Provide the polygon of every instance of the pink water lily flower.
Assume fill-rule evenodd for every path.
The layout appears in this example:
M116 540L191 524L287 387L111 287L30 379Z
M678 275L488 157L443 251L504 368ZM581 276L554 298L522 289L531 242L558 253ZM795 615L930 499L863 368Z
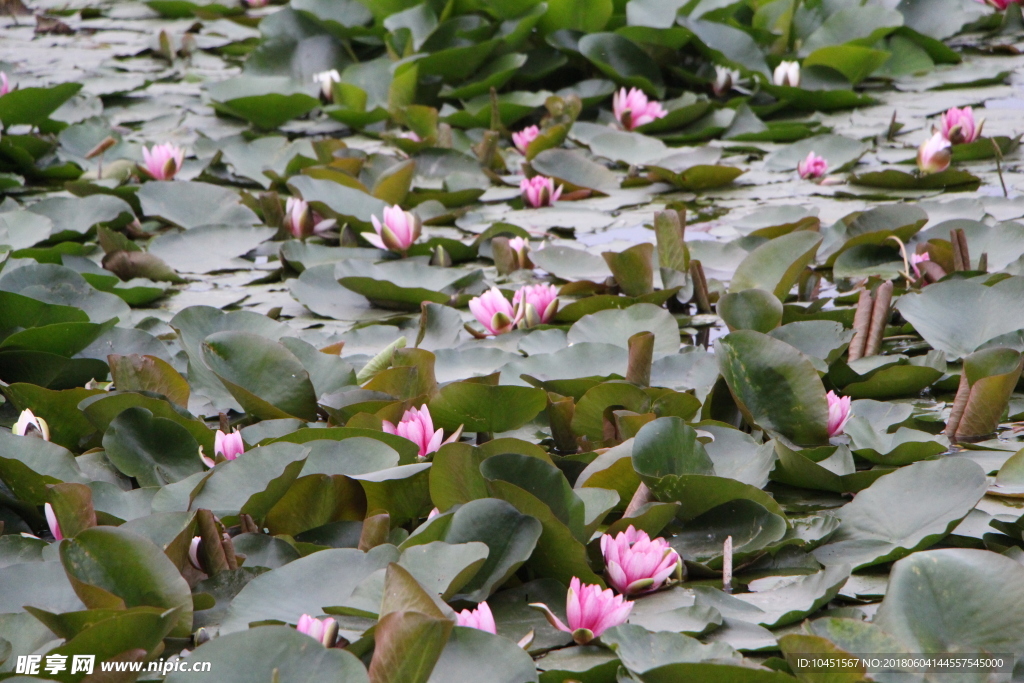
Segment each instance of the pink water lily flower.
M668 113L658 101L649 101L645 93L637 88L632 88L628 91L622 87L613 97L613 112L623 129L630 131L664 117Z
M488 291L470 301L469 308L476 318L484 327L489 335L500 335L511 331L521 319L522 311L517 312L513 304L509 302L497 287L491 287Z
M384 432L400 436L409 440L416 444L419 448L418 457L423 458L436 451L443 445L457 441L461 435L461 427L447 440L443 440L443 429L434 430L432 419L428 406L424 405L420 408L410 407L403 415L397 426L386 420L381 423Z
M563 188L560 184L556 189L552 179L544 176L535 176L529 179L523 179L520 184L521 195L524 203L533 208L538 208L552 205L560 198Z
M50 531L55 540L59 541L64 539L62 532L54 511L50 503L44 503L44 514Z
M538 284L534 285L527 285L516 291L513 297L513 308L519 312L520 321L519 326L523 328L529 328L541 324L546 323L554 316L558 309L558 287L550 284Z
M917 158L918 167L923 174L931 174L945 171L951 163L951 143L941 132L937 132L919 147Z
M477 609L472 611L465 609L457 614L457 626L469 627L488 632L492 634L496 634L496 627L493 615L486 601L478 604Z
M972 107L968 106L961 109L954 107L947 110L943 115L941 121L941 131L943 135L953 145L973 142L980 136L984 123L984 119L976 123Z
M620 595L615 595L612 589L603 589L597 584L582 584L578 577L572 577L567 596L566 611L568 626L555 616L546 605L539 603L530 604L535 608L543 611L548 620L555 628L571 634L575 642L580 645L585 645L612 627L625 623L633 607L633 603L627 601Z
M185 152L181 147L168 143L155 145L151 148L143 148L143 152L145 170L154 180L171 180L182 167Z
M801 79L800 63L793 61L782 61L775 69L773 73L773 85L780 86L799 87Z
M828 407L828 436L832 437L843 433L843 430L850 417L851 405L851 397L839 397L833 391L829 391L827 395Z
M651 539L646 532L636 530L631 524L626 530L613 537L609 534L602 535L600 545L605 562L608 582L615 590L624 595L635 595L660 588L670 576L680 571L681 567L679 554L662 538Z
M1001 11L1007 9L1007 7L1015 2L1019 4L1024 4L1024 0L978 0L978 1L991 6Z
M383 224L375 215L370 218L376 234L363 233L363 237L369 242L378 248L405 254L420 235L422 225L419 217L409 212L403 211L399 205L387 207L383 210Z
M812 180L824 177L828 171L828 163L824 158L817 155L812 151L808 153L807 157L799 162L797 168L799 174L802 179L808 179Z
M214 451L215 457L220 454L227 461L233 460L245 452L245 445L241 435L237 429L227 434L220 430L216 430L215 439ZM211 468L215 466L215 460L205 456L200 447L200 456L204 463Z
M512 133L512 138L514 145L519 152L525 155L529 144L540 135L540 130L537 125L532 125L518 132Z
M0 96L8 94L11 90L10 83L6 72L0 71Z
M333 647L337 639L338 627L337 621L330 617L327 617L322 620L313 617L307 614L303 614L299 620L296 629L299 632L307 635L322 643L326 647Z
M921 254L911 254L909 260L911 266L917 278L921 278L921 272L918 264L931 260L930 254L926 252Z
M18 419L12 428L12 434L20 436L37 435L48 442L50 439L50 432L47 422L42 418L35 415L31 409L25 409L20 414Z

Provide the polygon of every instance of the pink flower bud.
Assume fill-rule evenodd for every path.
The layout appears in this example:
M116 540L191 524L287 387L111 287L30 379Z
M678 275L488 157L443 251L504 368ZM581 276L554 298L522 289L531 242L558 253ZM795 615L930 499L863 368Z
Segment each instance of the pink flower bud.
M627 530L613 537L608 534L602 535L600 545L605 561L608 583L620 593L626 595L634 595L660 588L668 578L681 569L680 558L677 552L669 546L668 542L661 538L650 539L646 532L637 530L630 525Z
M520 320L520 316L516 314L515 308L496 287L492 287L486 292L470 301L469 306L471 312L490 335L499 335L511 331Z
M337 640L338 626L337 621L330 617L327 617L322 620L317 619L307 614L303 614L300 618L296 628L298 632L305 634L320 642L326 647L333 647Z
M237 429L227 434L218 429L215 435L215 455L221 455L227 460L234 460L241 454L245 452L245 445L241 435Z
M189 552L189 560L191 565L198 570L203 571L198 555L199 548L201 543L201 536L194 536L190 543Z
M493 615L486 601L478 604L477 609L472 611L466 609L457 614L457 625L460 626L474 628L494 634L496 634L496 627Z
M961 109L954 107L950 108L942 115L941 124L941 131L943 135L953 145L973 142L979 137L984 123L984 118L976 124L971 106Z
M811 151L804 160L800 161L797 168L800 177L804 179L815 179L822 178L828 171L828 164L826 160Z
M773 85L780 86L799 87L801 79L800 64L795 61L782 61L775 69L773 73Z
M520 326L527 328L548 322L556 314L558 307L558 288L550 284L539 284L535 285L529 285L517 290L513 297L513 309L520 311L519 317L521 317Z
M555 616L546 605L537 603L531 604L532 607L542 610L548 620L555 628L571 634L577 644L584 645L598 637L609 628L625 623L634 604L624 600L623 595L616 596L611 588L603 590L597 585L583 585L577 576L571 580L567 596L566 611L568 626Z
M519 237L514 237L509 239L508 244L516 256L516 269L520 269L531 268L533 265L528 256L530 249L529 242L525 238Z
M917 278L921 278L921 272L918 266L921 262L932 261L929 253L926 252L918 255L917 253L910 255L909 262Z
M50 503L44 503L44 514L50 531L55 540L59 541L64 539L64 537L53 509Z
M147 148L143 147L144 169L154 180L171 180L181 168L184 158L184 150L170 143L166 143Z
M941 132L937 132L919 147L917 159L918 167L923 174L929 174L941 172L947 169L951 162L951 143Z
M518 132L512 134L512 139L516 149L525 155L529 144L540 135L540 131L537 125L532 125Z
M538 208L552 205L558 200L562 193L563 188L560 184L556 190L552 178L541 176L535 176L529 179L523 179L520 184L521 195L525 204L533 208Z
M0 71L0 96L8 94L11 90L10 83L6 72Z
M432 419L428 406L424 405L418 409L414 407L407 410L397 425L385 420L382 424L383 431L390 434L394 434L410 440L419 447L418 457L424 458L429 454L437 451L443 444L456 442L461 435L461 428L446 441L443 441L443 429L434 430Z
M829 391L827 395L828 407L828 436L832 437L843 433L844 427L850 416L851 404L851 397L838 397L833 391Z
M247 5L252 8L256 8L263 7L269 4L269 0L245 0Z
M416 215L402 210L398 205L385 208L383 212L383 223L375 216L370 217L376 234L362 233L365 239L378 248L393 251L404 254L419 237L421 230L421 221Z
M297 238L303 238L312 234L314 226L313 213L307 202L301 199L292 197L287 199L285 213L285 224L290 233Z
M613 97L613 114L624 130L630 131L664 117L668 113L658 101L649 101L645 93L637 88L633 88L628 91L622 87Z

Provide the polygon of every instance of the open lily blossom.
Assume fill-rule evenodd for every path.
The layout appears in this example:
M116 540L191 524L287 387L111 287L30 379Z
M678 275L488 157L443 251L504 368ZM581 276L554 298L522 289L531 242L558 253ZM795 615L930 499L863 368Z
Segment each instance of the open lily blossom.
M333 84L342 81L339 72L335 69L331 69L313 74L313 81L319 85L321 98L327 102L333 102L334 98L333 89Z
M62 532L54 511L50 503L44 503L44 515L50 532L55 540L59 541L64 539Z
M143 148L142 152L144 160L144 171L155 180L172 180L183 164L185 151L181 148L169 143L155 145L151 148Z
M540 130L537 125L532 125L512 134L513 144L519 152L525 155L528 147L531 142L539 136Z
M628 91L623 87L613 97L613 114L624 130L630 131L664 117L668 113L658 101L649 101L647 95L641 90L637 88L632 88Z
M307 614L303 614L300 618L296 627L297 631L309 636L318 641L326 647L333 647L336 641L339 628L336 620L330 617L326 617L321 620L313 617Z
M363 237L369 242L378 248L405 254L420 235L422 227L420 218L411 212L403 211L399 205L383 208L383 222L375 216L371 216L371 222L376 234L363 233Z
M845 426L850 417L851 407L851 397L839 397L833 391L829 391L826 396L828 404L828 436L831 437L842 434Z
M668 578L680 571L681 566L679 554L662 538L651 539L646 532L636 530L631 524L626 530L614 536L607 534L601 535L600 546L605 561L607 581L615 590L624 595L634 595L658 589L665 583Z
M428 406L424 405L419 408L414 407L407 409L397 425L385 420L381 423L384 432L397 435L406 438L418 446L418 456L423 459L428 455L435 452L444 444L457 442L461 434L461 429L457 430L448 440L443 440L443 429L434 430L432 419Z
M937 132L919 147L917 158L918 167L923 174L931 174L945 171L950 165L952 157L951 152L951 143L941 132Z
M944 137L954 145L974 142L980 136L985 120L975 121L972 107L968 106L961 109L954 107L947 110L941 117L941 131Z
M483 325L489 335L500 335L511 331L519 321L522 315L497 287L491 287L488 291L470 301L469 308L479 323Z
M5 95L11 91L11 87L8 76L6 72L0 71L0 96Z
M523 179L520 184L520 190L524 203L533 208L538 208L552 205L560 198L563 188L560 184L556 189L552 179L544 176L534 176L533 178Z
M817 155L811 150L806 158L800 161L797 168L801 178L812 180L823 178L827 173L829 168L828 163L824 158Z
M525 286L515 292L513 299L513 308L519 312L520 321L519 326L527 328L549 322L554 316L558 309L558 287L551 284L536 284Z
M47 423L43 418L36 416L30 409L26 409L21 412L17 421L12 427L12 433L19 436L37 436L48 442L50 439L50 431Z
M773 81L774 85L779 86L800 87L801 75L800 64L795 61L782 61L775 69L773 73Z
M550 624L563 632L570 633L577 644L584 645L599 637L609 628L625 623L633 607L633 603L625 600L623 596L615 594L612 589L603 589L597 584L582 584L578 577L573 577L567 594L566 611L568 626L552 613L546 604L535 603L530 606L543 611Z
M473 628L491 633L496 635L496 627L493 615L486 601L478 604L477 608L474 610L465 609L457 614L457 625L460 626Z

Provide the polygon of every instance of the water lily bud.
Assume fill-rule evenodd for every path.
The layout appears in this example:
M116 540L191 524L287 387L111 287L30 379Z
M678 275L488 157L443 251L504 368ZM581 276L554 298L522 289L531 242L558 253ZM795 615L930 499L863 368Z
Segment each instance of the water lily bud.
M726 96L742 78L740 72L720 65L715 65L716 78L712 85L712 91L716 96L721 97Z
M0 70L0 96L6 95L11 92L11 88L7 73Z
M457 614L457 625L460 626L474 628L494 634L496 634L496 627L493 615L486 601L478 604L477 609L471 611L466 609Z
M314 224L313 213L308 203L301 199L292 197L287 199L285 211L285 225L291 234L297 238L302 238L307 237L313 233L314 229Z
M613 97L613 114L624 130L630 131L664 117L668 113L658 101L649 101L645 93L637 88L633 88L628 91L622 87Z
M828 407L828 433L829 437L835 436L843 433L843 429L850 416L851 406L851 397L839 397L833 391L829 391L827 395Z
M929 174L941 172L947 169L951 162L951 142L945 138L941 132L938 132L921 145L918 151L917 161L920 171L925 174Z
M296 628L301 633L308 635L318 641L326 647L333 647L337 641L338 631L338 623L332 617L327 617L322 620L317 619L307 614L303 614L300 618Z
M339 72L335 69L325 71L313 74L313 79L320 87L322 99L327 102L334 102L333 88L333 84L341 81Z
M800 69L800 64L795 61L782 61L775 69L773 73L773 85L780 86L799 87L801 78Z
M54 511L50 503L44 503L44 514L50 531L55 540L59 541L64 539L62 532Z

